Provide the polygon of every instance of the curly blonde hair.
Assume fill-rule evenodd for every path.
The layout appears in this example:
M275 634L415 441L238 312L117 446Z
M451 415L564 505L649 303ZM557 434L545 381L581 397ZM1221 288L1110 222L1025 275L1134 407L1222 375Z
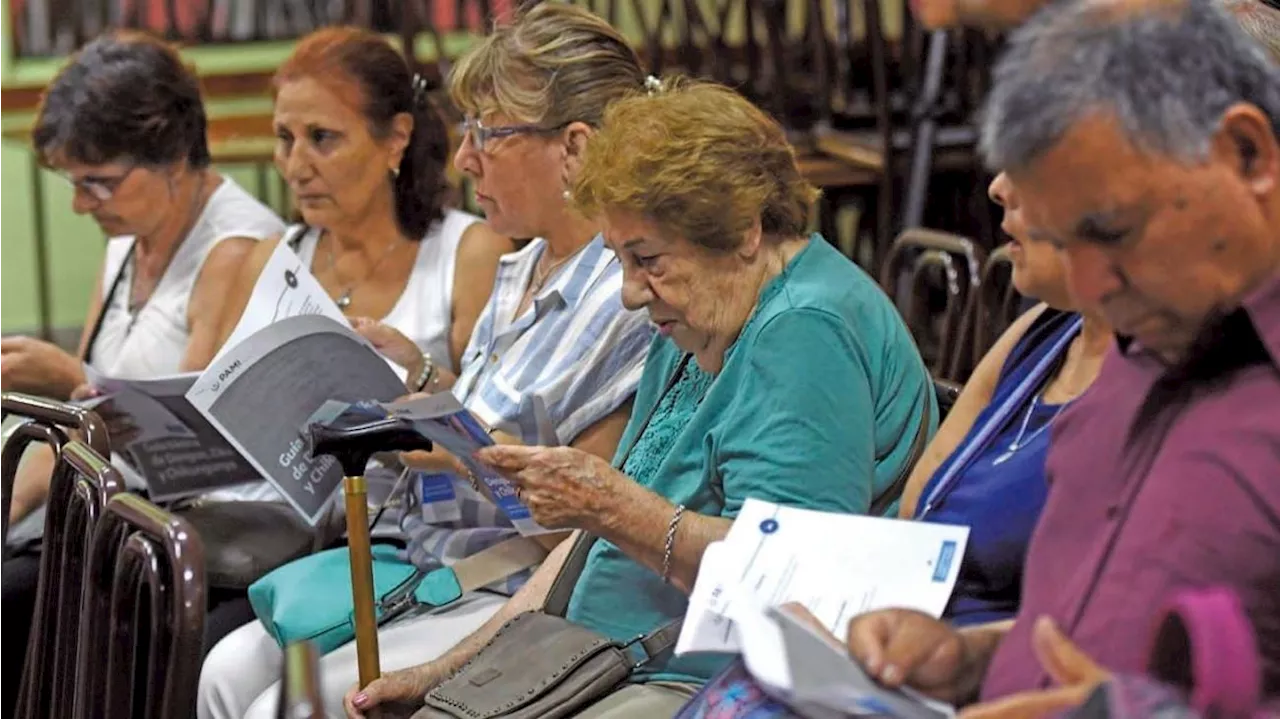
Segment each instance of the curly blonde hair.
M517 17L511 25L499 26L455 64L449 77L449 94L457 109L476 118L499 112L515 120L553 128L578 120L594 127L600 124L606 106L614 100L643 87L645 75L636 52L616 29L589 11L570 4L543 2Z
M615 211L634 212L683 238L711 250L730 251L737 248L758 219L767 238L797 237L806 231L809 213L820 192L801 176L794 151L778 123L734 91L713 83L672 80L664 91L633 95L608 106L602 126L588 145L583 166L573 185L573 202L588 217Z

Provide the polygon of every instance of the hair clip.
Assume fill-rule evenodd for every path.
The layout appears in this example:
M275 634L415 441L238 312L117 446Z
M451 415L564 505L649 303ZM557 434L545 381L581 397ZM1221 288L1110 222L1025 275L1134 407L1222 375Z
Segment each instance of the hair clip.
M664 91L663 81L654 75L647 75L644 81L644 86L648 95L652 95L660 93Z
M429 89L427 80L419 74L415 73L412 78L413 101L415 105L420 105L424 103L428 95Z

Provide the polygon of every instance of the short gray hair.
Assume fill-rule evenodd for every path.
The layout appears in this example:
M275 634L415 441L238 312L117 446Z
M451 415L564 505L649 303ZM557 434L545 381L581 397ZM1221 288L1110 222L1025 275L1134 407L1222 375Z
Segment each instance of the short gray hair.
M1271 119L1273 131L1280 137L1280 71L1217 2L1206 0L1059 0L1048 5L1010 36L1009 45L997 64L981 127L980 149L991 168L1015 170L1026 167L1056 145L1073 125L1091 114L1108 113L1115 117L1128 140L1140 150L1189 162L1203 161L1224 112L1239 101L1255 105Z

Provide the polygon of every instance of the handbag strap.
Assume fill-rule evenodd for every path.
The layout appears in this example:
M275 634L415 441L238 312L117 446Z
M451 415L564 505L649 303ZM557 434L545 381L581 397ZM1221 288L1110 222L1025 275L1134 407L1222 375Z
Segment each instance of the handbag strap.
M136 239L130 246L119 269L115 275L96 318L85 345L83 354L80 359L84 363L88 363L104 324L106 315L118 291L128 267L134 256L136 249Z
M563 617L567 609L574 587L585 565L589 553L597 538L582 531L577 535L575 542L554 581L543 604L543 612L554 616ZM622 470L643 434L647 429L663 400L683 375L688 364L692 359L692 353L685 353L636 432L632 437L626 449L614 465L615 469Z
M871 502L868 511L868 516L878 517L883 516L892 505L901 497L915 465L927 445L932 415L933 404L928 401L928 393L933 387L932 381L927 379L922 385L921 399L924 408L922 417L906 458L899 470L898 476L884 491Z
M432 605L440 606L454 600L467 592L484 587L535 566L544 560L548 552L542 544L528 537L516 536L460 560L447 567L434 570L422 578ZM558 574L544 604L544 612L563 618L574 585L581 572L595 538L582 533L577 538L568 558ZM622 467L652 418L662 397L675 385L693 355L686 354L667 383L659 399L650 410L644 422L615 466Z
M1021 408L1043 382L1051 370L1058 362L1062 353L1079 333L1083 320L1079 315L1071 321L1068 331L1063 332L1003 401L993 407L985 422L973 430L964 445L958 449L944 475L939 478L933 489L923 501L916 515L917 520L926 515L938 500L949 490L965 468L1001 429L1016 410Z
M416 602L437 608L451 604L467 593L480 589L537 565L545 559L547 552L541 544L527 537L515 536L462 559L449 566L436 569L422 576L410 592L384 599L387 610L384 614L384 621L399 613L400 609Z

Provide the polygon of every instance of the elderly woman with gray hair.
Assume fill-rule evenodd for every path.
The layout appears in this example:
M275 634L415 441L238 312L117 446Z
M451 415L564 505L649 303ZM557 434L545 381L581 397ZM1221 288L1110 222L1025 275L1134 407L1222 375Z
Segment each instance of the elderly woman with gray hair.
M803 180L781 127L730 89L695 83L636 95L612 104L591 140L571 192L577 208L604 221L604 237L622 263L624 305L646 311L659 333L650 346L633 413L613 463L574 448L501 445L482 450L477 458L508 476L539 523L597 537L574 584L565 619L614 640L630 641L682 617L706 547L725 535L747 498L830 511L864 513L903 475L936 420L931 381L900 317L873 281L820 237L804 231L816 191ZM443 656L385 677L347 695L349 717L382 705L420 699L474 657L508 620L541 607L571 552L568 542L552 553L532 579L485 625ZM646 661L623 686L573 713L580 717L668 717L724 662L712 656L658 657Z

